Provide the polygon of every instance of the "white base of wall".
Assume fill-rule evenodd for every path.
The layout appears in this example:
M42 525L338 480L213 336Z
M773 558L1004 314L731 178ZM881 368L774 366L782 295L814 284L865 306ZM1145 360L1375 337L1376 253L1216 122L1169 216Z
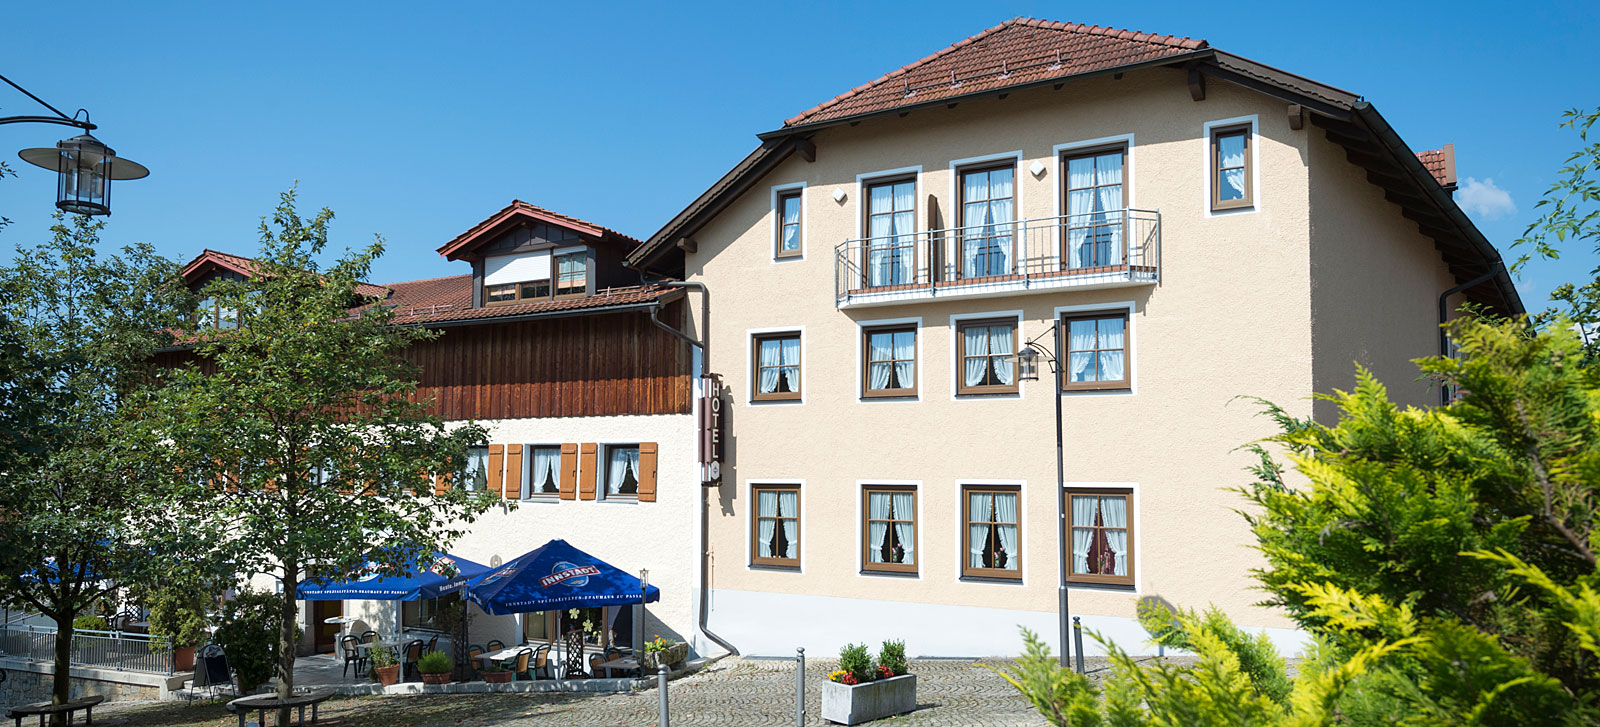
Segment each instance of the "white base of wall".
M804 647L809 656L824 658L836 655L844 644L865 642L874 652L884 639L904 639L908 655L915 657L954 657L1015 656L1024 649L1019 627L1026 627L1045 639L1056 653L1059 628L1056 613L1043 612L719 589L713 589L710 599L709 628L748 656L793 656L797 647ZM1148 635L1134 618L1082 615L1085 655L1098 656L1107 652L1086 633L1093 630L1133 655L1156 654L1156 648L1148 644ZM1267 633L1283 656L1299 656L1309 642L1304 633L1294 629L1246 628Z

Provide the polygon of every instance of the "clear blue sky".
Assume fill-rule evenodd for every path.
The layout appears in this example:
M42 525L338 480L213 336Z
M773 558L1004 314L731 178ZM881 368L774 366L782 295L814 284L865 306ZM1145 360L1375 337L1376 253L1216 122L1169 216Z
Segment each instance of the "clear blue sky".
M336 239L355 246L381 232L390 246L374 277L379 282L457 274L467 267L437 258L436 247L517 197L645 238L757 144L753 134L775 128L794 113L1006 19L1021 15L1204 38L1217 47L1360 93L1373 102L1415 150L1456 143L1460 176L1480 183L1472 215L1502 251L1519 235L1576 138L1556 129L1562 109L1600 104L1600 74L1594 73L1600 2L1388 2L1272 3L1238 11L1213 3L920 2L916 3L440 3L382 2L169 3L151 2L8 3L0 18L11 31L0 48L0 71L64 110L88 107L104 142L154 170L151 178L115 185L107 242L149 241L168 257L185 261L205 247L253 253L259 220L297 179L305 208L330 206L337 212ZM0 236L0 260L19 242L44 236L55 188L50 174L17 161L15 149L51 145L71 131L64 126L0 126L0 150L22 177L0 183L0 212L16 222ZM1519 282L1529 308L1542 308L1550 287L1588 272L1592 254L1537 265ZM0 88L0 115L36 113L31 101Z

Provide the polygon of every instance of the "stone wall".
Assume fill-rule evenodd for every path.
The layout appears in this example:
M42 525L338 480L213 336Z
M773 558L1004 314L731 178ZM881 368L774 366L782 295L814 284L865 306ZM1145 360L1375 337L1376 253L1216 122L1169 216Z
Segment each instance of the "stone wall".
M49 672L49 665L19 665L12 663L0 665L0 711L16 705L50 700L54 675ZM162 699L164 690L158 677L148 684L117 681L78 676L75 668L70 690L71 698L101 694L108 701L151 700ZM144 678L156 675L139 675Z

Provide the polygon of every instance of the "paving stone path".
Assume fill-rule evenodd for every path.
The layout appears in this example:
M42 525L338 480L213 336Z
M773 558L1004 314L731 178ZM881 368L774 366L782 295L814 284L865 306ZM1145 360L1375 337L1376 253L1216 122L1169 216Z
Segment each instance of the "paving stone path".
M630 694L525 693L484 695L429 695L344 698L328 701L320 712L325 722L342 727L407 727L431 725L526 727L655 726L658 698L654 688ZM794 661L728 658L670 684L671 718L674 727L747 726L794 726ZM877 723L888 726L951 727L1040 727L1048 724L1007 683L983 664L1012 668L1010 659L986 660L915 660L911 665L918 678L918 709L913 713ZM181 725L185 727L227 727L237 720L223 713L219 703L188 705L163 703L109 705L96 713L96 724L116 725ZM807 725L829 725L820 716L822 684L837 660L807 660ZM1088 666L1092 680L1103 676L1103 660L1090 658Z

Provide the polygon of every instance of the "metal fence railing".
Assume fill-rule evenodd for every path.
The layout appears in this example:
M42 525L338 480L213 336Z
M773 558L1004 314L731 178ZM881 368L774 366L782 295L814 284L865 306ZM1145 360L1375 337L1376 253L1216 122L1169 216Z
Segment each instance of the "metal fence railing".
M77 630L73 636L70 661L75 665L163 674L174 674L173 652L161 640L146 634L113 631ZM0 627L0 655L37 661L52 661L55 657L57 633L53 627L7 624Z
M1117 210L880 236L846 241L836 246L836 298L843 303L858 295L910 291L934 292L964 286L1047 283L1052 287L1122 282L1159 283L1160 235L1160 212L1134 209Z

